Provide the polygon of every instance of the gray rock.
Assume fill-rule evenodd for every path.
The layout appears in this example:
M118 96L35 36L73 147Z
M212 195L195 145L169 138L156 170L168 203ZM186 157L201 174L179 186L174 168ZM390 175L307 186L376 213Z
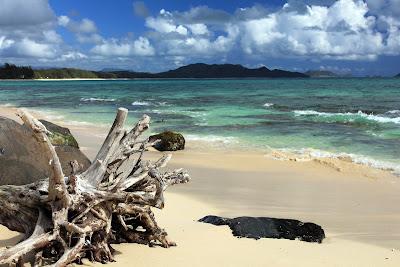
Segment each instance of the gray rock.
M51 171L49 163L45 156L41 153L42 149L34 138L31 130L27 127L7 118L0 117L0 185L9 184L18 185L30 183L49 176ZM71 146L65 143L60 144L55 142L55 148L63 168L64 174L69 175L72 170L69 162L76 159L84 170L90 165L90 161L78 148L77 144Z
M173 132L171 131L166 131L159 134L153 135L149 137L149 141L152 142L156 140L161 140L153 146L156 149L160 151L172 151L183 150L185 146L185 140L182 134Z
M308 242L316 242L321 243L325 236L324 230L318 224L306 222L306 223L297 220L263 217L239 217L231 219L212 215L203 217L198 221L215 225L228 225L232 231L232 234L237 237L243 237L256 239L265 238L289 239L292 240L297 239Z

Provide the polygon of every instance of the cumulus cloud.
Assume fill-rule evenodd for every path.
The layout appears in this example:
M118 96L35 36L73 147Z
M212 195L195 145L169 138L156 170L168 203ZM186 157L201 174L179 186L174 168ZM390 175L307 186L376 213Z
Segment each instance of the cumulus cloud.
M97 31L97 27L93 21L87 18L83 18L83 19L79 21L73 20L67 16L63 15L58 18L58 24L61 26L65 27L71 31L75 33L93 33Z
M218 53L234 53L241 52L251 57L292 57L346 60L375 60L379 55L400 54L399 29L399 19L391 15L387 15L388 6L395 6L400 0L371 0L367 1L355 0L322 1L313 0L311 1L289 1L279 9L271 10L259 5L251 7L237 9L233 14L203 6L193 8L184 12L169 11L162 9L158 16L146 18L146 26L152 30L151 39L156 45L156 51L168 55L188 55L193 52L212 55Z
M117 56L121 57L138 56L151 56L155 54L155 50L151 45L148 39L144 37L140 37L134 41L119 41L115 39L105 40L100 44L97 45L91 49L92 53L103 56Z
M0 54L3 59L24 58L50 58L55 57L62 41L61 37L54 29L56 22L56 17L47 0L0 0Z
M57 60L60 61L72 61L84 59L85 59L89 58L84 54L80 52L76 51L70 51L60 56Z
M159 13L151 15L143 1L133 1L132 6L134 15L144 18L145 31L134 38L128 34L123 38L103 37L95 22L89 18L79 18L62 15L56 17L47 0L0 0L0 54L3 60L27 58L58 62L93 62L107 64L112 60L135 60L135 66L149 66L152 58L157 57L157 62L152 65L183 64L199 61L216 62L232 61L250 64L267 63L280 65L276 60L306 60L315 62L326 61L328 65L332 61L366 61L379 60L387 56L400 56L400 0L289 0L280 7L269 7L265 5L242 6L232 12L201 6L195 6L183 11L161 9ZM63 26L74 35L76 42L65 43L58 30Z
M9 27L32 25L39 25L48 23L53 21L55 17L54 13L50 7L47 0L0 0L0 27L11 26Z
M251 54L255 53L261 54L281 56L287 55L298 56L318 56L328 58L347 59L351 60L356 59L373 59L384 52L385 45L383 42L382 33L375 30L376 17L368 16L368 9L367 4L361 1L357 1L339 0L329 7L321 6L307 6L306 12L300 13L295 10L290 9L290 4L286 4L281 11L270 14L264 18L252 20L244 21L240 23L243 27L242 47L246 53Z
M67 16L63 15L58 17L58 25L66 28L70 31L75 34L76 40L81 43L93 43L98 44L103 41L102 35L98 34L98 30L95 22L87 18L84 18L80 20L74 20Z
M169 12L162 9L159 16L155 18L153 17L148 17L146 20L146 26L158 32L163 33L170 33L174 32L183 35L187 35L187 28L182 25L175 25L175 22L174 22L172 13Z

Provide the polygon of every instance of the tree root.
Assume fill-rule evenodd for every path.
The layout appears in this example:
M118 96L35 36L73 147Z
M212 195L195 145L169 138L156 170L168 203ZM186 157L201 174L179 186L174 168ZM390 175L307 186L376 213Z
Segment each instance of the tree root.
M43 151L52 167L52 176L35 183L19 186L0 186L0 223L11 229L25 234L26 238L15 246L0 253L0 264L12 265L20 265L31 255L35 266L51 264L55 266L65 266L73 262L79 263L83 258L102 263L114 261L112 244L123 242L145 244L150 246L159 245L167 248L176 244L168 239L167 233L158 226L151 208L164 208L163 193L169 185L189 182L189 175L181 169L170 172L161 172L160 168L164 168L172 156L166 155L155 162L144 160L143 156L146 148L150 145L147 140L137 140L149 126L150 118L145 115L128 133L123 127L128 113L127 109L119 108L115 120L103 144L91 166L85 171L80 173L79 167L72 161L73 172L68 178L63 174L59 159L47 136L48 132L46 128L26 111L21 111L20 116L26 125L32 129L33 137L42 145Z

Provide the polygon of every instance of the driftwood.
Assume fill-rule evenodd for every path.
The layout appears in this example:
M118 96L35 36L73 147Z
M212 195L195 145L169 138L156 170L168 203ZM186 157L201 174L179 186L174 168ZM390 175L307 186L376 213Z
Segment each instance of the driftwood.
M149 127L150 117L144 115L129 133L123 127L128 113L127 109L119 108L115 120L103 144L91 166L83 172L79 172L77 164L71 162L74 172L67 178L63 172L57 155L47 136L48 131L43 125L26 111L20 111L19 115L25 124L32 129L34 138L40 143L52 169L52 176L32 184L17 186L10 185L0 186L0 223L12 230L25 234L23 240L15 246L0 252L0 265L21 265L28 260L37 265L55 264L53 266L64 266L73 262L80 262L82 258L104 263L113 261L113 250L110 244L125 242L152 245L160 245L164 247L175 246L175 243L169 240L166 232L157 225L151 207L162 209L164 205L163 191L170 185L189 182L189 175L181 169L169 172L160 172L161 168L165 167L171 156L167 154L154 162L143 160L143 154L147 147L154 145L147 140L139 140L140 135Z

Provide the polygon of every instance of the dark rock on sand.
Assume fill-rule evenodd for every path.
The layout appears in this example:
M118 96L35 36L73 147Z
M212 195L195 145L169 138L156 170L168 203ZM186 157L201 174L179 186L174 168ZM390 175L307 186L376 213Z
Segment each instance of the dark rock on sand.
M182 134L173 132L171 131L166 131L159 134L153 135L149 137L149 142L153 142L156 140L161 140L152 147L160 151L172 151L183 150L185 146L185 140Z
M0 117L0 185L9 184L18 185L30 183L49 176L50 172L50 167L48 161L42 153L42 149L34 138L30 129L8 118ZM65 174L68 175L72 172L70 161L77 160L84 170L91 164L89 160L78 148L78 143L74 144L71 139L67 139L71 141L60 143L63 145L59 145L58 141L53 143L54 144ZM71 146L66 144L71 144Z
M297 239L308 242L316 242L321 243L325 236L324 230L317 224L307 222L305 223L297 220L289 219L272 218L264 217L239 217L231 219L210 215L199 220L200 222L209 223L215 225L228 225L232 231L232 234L237 237L244 237L256 239L265 238L280 238L293 240Z

